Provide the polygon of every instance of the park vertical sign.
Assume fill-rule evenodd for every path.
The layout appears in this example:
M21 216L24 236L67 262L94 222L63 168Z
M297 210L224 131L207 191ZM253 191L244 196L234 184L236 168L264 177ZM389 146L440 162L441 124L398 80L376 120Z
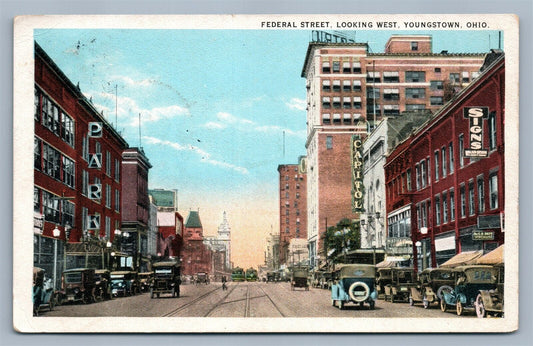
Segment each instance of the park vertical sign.
M352 179L352 187L351 191L352 197L352 208L353 212L363 212L363 195L364 191L363 182L363 165L362 144L362 140L360 135L352 135L350 143L351 143L351 157Z
M469 120L469 143L470 147L464 149L464 156L470 158L488 157L488 150L483 148L483 119L487 119L489 111L487 107L464 107L463 113L464 117Z

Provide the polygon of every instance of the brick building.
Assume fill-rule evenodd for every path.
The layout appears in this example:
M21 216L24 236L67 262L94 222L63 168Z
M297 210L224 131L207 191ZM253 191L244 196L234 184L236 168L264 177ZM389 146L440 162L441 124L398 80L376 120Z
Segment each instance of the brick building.
M180 258L183 246L183 242L184 220L180 213L172 211L157 211L157 226L158 230L157 237L157 256L164 259L173 258Z
M150 202L148 192L148 174L149 170L152 166L141 148L128 148L123 151L122 156L123 190L122 197L122 235L128 234L127 237L122 236L121 243L121 251L131 258L132 267L141 271L146 271L148 267L148 240L150 209Z
M501 221L504 211L504 90L505 62L503 53L495 52L488 55L480 76L458 94L429 120L390 153L385 166L387 205L387 222L389 236L403 235L410 238L414 244L412 262L418 268L435 267L458 253L475 250L490 251L505 241Z
M34 152L34 212L35 228L34 265L44 268L49 276L53 274L57 288L61 270L70 268L86 266L100 268L108 264L105 254L106 244L114 240L114 230L121 228L121 211L122 175L121 170L122 152L129 146L118 132L111 126L82 93L78 86L74 85L39 45L35 43Z
M199 272L203 272L212 274L211 269L212 265L211 252L207 245L204 244L203 227L199 216L199 212L195 211L190 211L186 221L183 236L183 247L181 255L182 259L182 275L195 275Z
M299 164L278 165L279 181L279 208L280 212L279 253L279 263L287 265L289 258L289 246L292 239L307 239L307 191L305 167L305 158L301 156Z
M320 235L324 232L327 224L334 225L344 218L356 219L360 216L353 211L351 190L352 174L350 153L351 135L360 134L363 138L383 116L397 116L405 111L437 110L456 92L477 77L485 54L453 54L446 52L432 53L432 37L428 35L393 35L387 43L384 53L369 53L367 43L348 43L310 42L307 51L301 76L307 80L307 162L308 234L310 254L320 253L322 247Z

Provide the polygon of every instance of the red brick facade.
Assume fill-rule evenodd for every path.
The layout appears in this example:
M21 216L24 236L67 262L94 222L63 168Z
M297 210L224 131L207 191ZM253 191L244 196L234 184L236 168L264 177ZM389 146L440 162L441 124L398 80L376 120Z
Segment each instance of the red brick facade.
M182 258L182 275L195 275L199 272L203 272L213 274L211 271L212 267L211 250L203 242L204 239L203 234L203 228L199 219L198 212L190 212L189 216L185 225L183 236L183 247L181 256ZM199 222L191 224L191 217L195 213L194 218Z

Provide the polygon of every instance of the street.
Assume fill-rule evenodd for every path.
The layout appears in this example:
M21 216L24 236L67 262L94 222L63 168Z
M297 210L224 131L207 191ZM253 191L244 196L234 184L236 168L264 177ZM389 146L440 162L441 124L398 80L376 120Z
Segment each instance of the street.
M424 309L420 303L411 306L407 303L393 303L377 300L375 310L369 310L368 305L361 307L351 304L347 304L342 311L331 305L330 291L322 289L310 287L309 292L299 288L292 291L289 283L241 282L229 282L227 290L222 290L222 283L216 282L211 284L189 285L181 285L181 294L179 298L173 298L169 295L162 295L158 298L151 299L149 292L129 297L115 298L111 300L84 305L80 304L68 304L55 307L53 311L43 311L40 316L69 317L92 317L109 316L132 317L315 317L367 317L444 318L476 318L475 311L466 311L465 316L457 316L454 309L450 312L443 313L436 304L429 309Z

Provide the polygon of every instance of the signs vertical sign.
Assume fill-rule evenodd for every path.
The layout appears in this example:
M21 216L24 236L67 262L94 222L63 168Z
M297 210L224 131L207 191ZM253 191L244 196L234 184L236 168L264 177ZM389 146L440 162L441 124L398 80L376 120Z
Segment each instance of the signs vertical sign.
M363 212L363 195L364 191L363 180L363 165L362 144L361 135L352 135L350 143L351 143L351 150L352 182L352 187L351 191L352 195L352 208L353 212Z
M469 138L470 148L464 148L464 156L472 158L483 157L488 157L488 150L483 148L483 119L489 118L488 117L489 110L488 107L464 107L463 114L465 118L469 119Z

